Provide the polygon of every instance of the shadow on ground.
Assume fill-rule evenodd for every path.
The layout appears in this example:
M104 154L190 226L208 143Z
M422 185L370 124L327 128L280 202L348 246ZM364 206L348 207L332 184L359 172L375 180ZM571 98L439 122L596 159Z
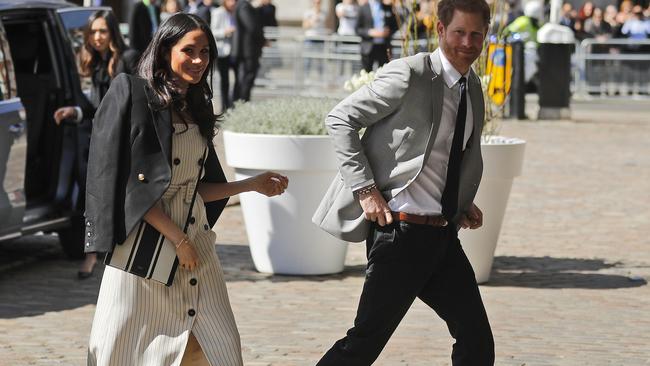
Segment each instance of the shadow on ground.
M496 287L500 286L559 289L565 288L604 289L633 288L647 285L647 281L641 278L610 273L593 273L604 270L623 272L627 266L621 263L608 263L600 259L565 258L543 257L528 257L498 256L495 257L490 280L484 285Z
M361 277L365 276L365 265L345 266L343 272L331 275L320 275L306 276L274 275L256 272L248 245L236 245L218 244L217 250L225 275L227 281L264 281L279 282L302 281L312 281L319 282L335 280L339 280L348 277Z
M77 279L77 270L81 262L68 260L61 250L56 236L44 235L40 236L29 236L12 242L0 244L0 255L3 259L0 263L0 318L11 318L40 315L48 312L72 309L91 304L95 304L99 288L103 266L98 265L93 276L88 279L81 281Z
M77 270L81 262L68 260L62 252L56 236L30 236L13 242L0 244L0 319L6 319L41 315L45 313L73 309L96 303L104 267L104 264L97 264L93 277L80 281L76 277ZM264 281L277 282L300 281L323 281L336 280L351 276L364 276L366 266L348 266L340 274L324 276L276 276L260 273L255 270L248 246L240 245L219 245L217 249L227 282L240 281Z

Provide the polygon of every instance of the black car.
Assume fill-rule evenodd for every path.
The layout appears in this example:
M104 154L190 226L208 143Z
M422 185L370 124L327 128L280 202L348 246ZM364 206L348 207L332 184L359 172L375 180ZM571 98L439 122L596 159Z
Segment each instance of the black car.
M40 231L58 233L63 249L71 258L83 257L83 205L79 199L80 188L75 177L75 161L78 157L79 149L77 125L65 123L59 126L54 122L53 113L57 108L68 105L80 105L81 98L85 98L81 79L77 71L76 56L81 45L83 34L82 30L91 14L100 8L79 7L68 2L51 0L36 1L0 0L0 183L0 242Z

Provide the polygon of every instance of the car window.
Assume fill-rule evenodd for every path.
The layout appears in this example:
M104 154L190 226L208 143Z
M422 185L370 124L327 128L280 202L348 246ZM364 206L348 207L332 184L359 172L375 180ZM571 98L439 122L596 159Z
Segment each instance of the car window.
M108 10L111 8L89 7L76 7L63 9L58 11L64 27L65 28L73 50L78 70L80 65L80 58L83 42L84 31L87 24L88 20L92 14L99 10ZM82 89L88 96L92 84L91 77L79 75Z
M0 100L5 100L13 98L17 96L14 72L14 67L10 51L9 44L6 37L4 29L0 23Z

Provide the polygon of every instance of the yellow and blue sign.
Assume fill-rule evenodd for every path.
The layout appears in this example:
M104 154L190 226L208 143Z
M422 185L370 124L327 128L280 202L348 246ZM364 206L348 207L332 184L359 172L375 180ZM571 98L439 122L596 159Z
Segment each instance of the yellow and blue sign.
M498 106L502 106L505 102L510 91L512 75L512 47L508 44L489 43L488 48L488 55L486 68L486 72L489 77L489 81L487 89L488 95L492 103Z

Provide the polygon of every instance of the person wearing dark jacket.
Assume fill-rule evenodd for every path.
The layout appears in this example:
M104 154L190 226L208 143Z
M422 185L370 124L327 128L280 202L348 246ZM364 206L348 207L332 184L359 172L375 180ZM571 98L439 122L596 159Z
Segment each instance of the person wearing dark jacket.
M237 75L234 96L235 101L240 100L249 101L256 76L260 66L259 58L260 59L265 41L262 24L258 12L248 0L238 0L235 9L235 32L233 36L233 43L231 52L231 56L237 64Z
M392 36L398 28L395 15L390 4L386 4L380 0L370 0L359 8L359 16L356 27L356 34L362 38L360 46L361 50L362 66L368 72L372 71L375 63L380 67L389 61L391 50L391 44Z
M121 73L131 73L135 67L134 52L126 48L120 33L117 20L111 11L99 10L91 15L85 28L79 68L80 74L91 79L91 91L88 99L84 98L80 100L78 106L66 106L57 109L54 114L55 123L60 124L64 119L78 124L74 130L76 137L76 155L74 173L79 189L77 207L83 207L86 182L86 173L88 161L88 150L93 118L96 110L107 91L113 78ZM78 273L80 280L90 277L97 259L95 254L91 253L87 255Z
M149 44L160 23L160 9L156 4L156 0L143 0L135 3L129 19L129 46L133 49L141 54L143 53Z
M212 93L206 77L217 59L216 44L209 27L195 14L175 14L164 23L154 36L139 65L138 76L120 75L115 79L96 113L91 143L86 205L86 252L112 252L113 247L138 235L137 224L143 220L160 232L177 255L178 267L170 287L109 266L105 268L89 341L88 364L97 366L178 365L193 360L212 365L242 366L240 339L229 302L222 270L214 247L216 235L211 229L231 195L253 191L269 196L281 194L287 188L288 178L270 171L241 181L227 182L212 144L217 120L211 105ZM186 233L182 228L189 213L192 219ZM196 186L196 203L190 212L190 201ZM197 186L197 177L203 164L205 174Z
M263 27L277 27L278 23L276 17L276 8L274 4L272 4L272 0L261 0L260 6L258 8L260 15Z

